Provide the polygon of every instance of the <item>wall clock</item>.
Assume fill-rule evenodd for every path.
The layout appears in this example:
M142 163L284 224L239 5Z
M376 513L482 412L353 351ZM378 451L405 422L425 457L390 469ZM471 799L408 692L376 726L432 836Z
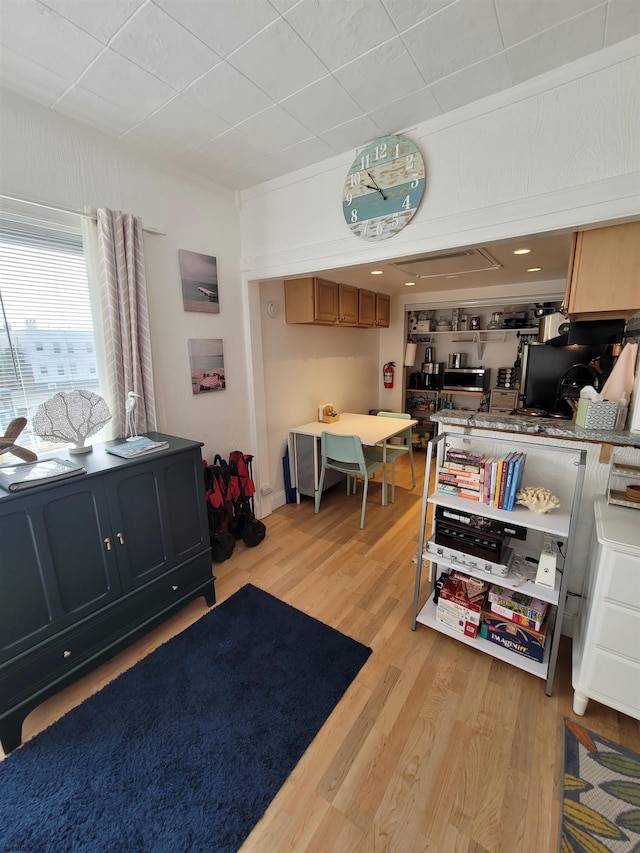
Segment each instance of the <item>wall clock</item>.
M409 222L418 208L425 189L425 169L422 156L413 142L403 136L393 135L374 140L358 153L346 177L342 197L342 207L345 220L352 232L362 239L373 241L385 240L400 232Z

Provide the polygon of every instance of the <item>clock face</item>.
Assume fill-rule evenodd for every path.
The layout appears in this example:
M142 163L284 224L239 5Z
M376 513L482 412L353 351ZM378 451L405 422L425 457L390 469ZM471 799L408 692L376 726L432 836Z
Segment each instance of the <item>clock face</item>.
M380 138L367 145L356 157L346 177L343 191L342 204L344 218L351 231L362 239L373 241L385 240L400 232L409 222L418 208L425 190L425 169L422 157L415 145L405 137L395 135Z

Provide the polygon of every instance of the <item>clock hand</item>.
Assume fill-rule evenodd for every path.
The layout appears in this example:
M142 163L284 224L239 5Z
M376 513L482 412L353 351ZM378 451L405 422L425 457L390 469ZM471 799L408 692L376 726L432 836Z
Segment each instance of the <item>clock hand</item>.
M368 188L374 189L378 191L382 196L384 200L387 200L387 197L377 183L375 179L367 169L366 171L375 186L365 185Z

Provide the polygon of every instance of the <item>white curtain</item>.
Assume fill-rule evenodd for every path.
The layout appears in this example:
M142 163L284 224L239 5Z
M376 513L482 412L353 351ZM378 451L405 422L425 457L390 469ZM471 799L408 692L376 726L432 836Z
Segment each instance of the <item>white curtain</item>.
M145 276L142 227L141 219L131 215L101 207L97 212L98 265L109 394L112 407L112 424L114 437L127 437L126 397L129 392L136 393L136 427L138 434L156 430L156 417L148 310Z

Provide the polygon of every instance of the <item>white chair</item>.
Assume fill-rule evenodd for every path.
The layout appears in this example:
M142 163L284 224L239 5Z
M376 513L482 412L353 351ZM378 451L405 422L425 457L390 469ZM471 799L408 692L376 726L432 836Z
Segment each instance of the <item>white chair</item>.
M360 438L355 435L338 435L321 432L321 451L322 463L318 489L315 499L315 513L319 513L325 474L327 468L347 474L347 494L350 494L351 477L354 477L354 495L355 493L355 478L362 476L364 482L360 529L364 528L367 495L369 479L374 472L381 469L383 477L382 488L383 502L386 491L386 467L379 461L365 459Z
M386 454L386 462L391 465L392 478L391 501L393 504L395 500L395 461L408 452L412 478L412 487L416 487L416 481L413 457L413 451L411 435L411 427L396 436L404 442L402 445L393 445L387 443ZM366 447L364 452L365 458L374 461L382 461L384 448L378 444L372 447ZM398 413L383 411L377 413L379 417L390 417L402 419L411 419L411 415L406 413Z

